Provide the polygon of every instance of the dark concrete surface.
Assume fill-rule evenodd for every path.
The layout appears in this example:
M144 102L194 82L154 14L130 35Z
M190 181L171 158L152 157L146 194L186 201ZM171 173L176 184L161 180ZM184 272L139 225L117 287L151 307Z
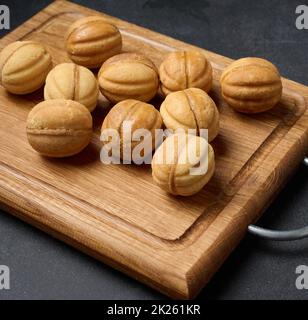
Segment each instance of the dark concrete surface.
M267 0L249 1L232 0L214 1L158 0L125 0L81 1L76 2L210 50L234 58L245 56L258 56L267 58L277 65L284 76L308 85L308 30L296 30L295 25L295 8L302 2L294 1L271 1ZM4 212L0 212L0 264L9 265L11 272L11 289L7 291L0 290L0 299L166 299L162 295L52 238L11 216ZM308 299L308 290L297 290L295 286L296 275L295 268L299 265L308 265L308 239L287 243L278 243L260 240L248 235L200 295L197 299ZM289 183L265 213L259 224L278 229L288 229L308 224L308 168L302 165ZM11 29L16 27L52 1L22 0L1 1L1 4L8 4L11 10Z

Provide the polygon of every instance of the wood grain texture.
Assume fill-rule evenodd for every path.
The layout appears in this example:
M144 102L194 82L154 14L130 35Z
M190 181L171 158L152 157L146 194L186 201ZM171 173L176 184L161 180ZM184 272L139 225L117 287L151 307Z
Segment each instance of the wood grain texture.
M90 145L79 155L66 159L45 159L32 150L26 139L25 124L28 113L35 104L43 99L43 90L24 96L13 96L0 87L0 200L2 208L73 246L128 274L174 298L193 298L217 270L245 234L248 224L256 221L295 170L308 149L308 113L307 109L308 87L283 79L283 96L279 105L269 112L250 116L236 113L222 101L218 82L221 72L232 60L200 48L211 61L214 71L214 87L210 94L217 104L221 115L221 130L213 145L216 155L217 170L209 185L197 195L188 198L174 197L166 194L155 185L151 176L150 166L104 165L99 160L100 145L99 128L110 106L102 96L99 105L94 114L95 133ZM37 40L45 44L52 55L54 65L68 60L64 48L63 36L69 24L81 17L98 13L92 10L64 1L56 1L0 41L0 49L15 40ZM167 53L176 50L190 49L195 47L109 16L100 13L106 20L118 26L123 36L123 52L139 51L147 55L158 66ZM161 101L156 97L153 102L158 106Z

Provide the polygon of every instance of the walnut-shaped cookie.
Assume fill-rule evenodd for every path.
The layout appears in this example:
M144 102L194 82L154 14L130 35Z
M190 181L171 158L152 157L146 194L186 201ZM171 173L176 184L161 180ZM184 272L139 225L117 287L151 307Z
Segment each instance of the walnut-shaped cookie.
M101 16L88 16L80 19L74 22L69 28L66 35L66 48L69 58L77 64L90 68L96 68L101 66L103 62L112 56L121 52L122 46L122 37L117 27L109 23Z
M43 86L48 73L52 67L52 60L50 55L43 45L34 41L18 41L10 44L1 51L0 58L0 75L1 83L7 91L16 94L27 94L33 92Z
M88 69L82 66L77 65L73 63L63 63L58 65L50 71L46 79L46 83L44 89L44 96L45 100L58 99L67 99L76 101L87 107L91 113L96 107L99 93L98 83L93 73Z
M160 108L160 112L164 123L167 128L172 130L183 129L187 132L190 129L195 129L198 136L201 129L208 129L208 140L211 141L217 136L219 129L219 113L215 103L205 91L197 88L190 88L180 91L170 93L163 102Z
M101 92L110 101L116 103L128 99L134 99L146 102L152 99L158 90L159 82L157 69L152 61L143 55L135 53L122 53L107 60L102 66L98 74L98 80Z
M124 53L112 57L105 62L99 71L98 78L100 89L103 95L110 101L114 103L128 99L134 99L146 102L152 99L157 92L159 84L158 72L153 62L143 55L135 53Z
M213 148L211 146L204 138L182 132L169 136L159 147L154 154L152 162L152 175L155 182L164 190L174 195L189 196L199 192L209 181L214 174L215 166L215 161Z
M222 74L220 80L223 98L229 105L237 111L245 113L257 113L266 111L272 108L280 101L282 93L282 81L278 70L272 63L264 59L251 57L247 57L235 61L226 68Z
M44 101L36 105L30 112L27 119L27 124L26 128L28 140L31 146L39 153L45 156L52 157L66 157L74 155L78 153L88 145L91 139L92 131L92 118L90 113L86 107L76 101L60 99Z
M200 88L208 93L212 87L213 72L211 64L205 56L204 54L199 51L177 51L169 54L163 61L160 66L159 71L162 92L166 95L172 92L183 90L192 87Z
M120 149L117 156L122 158L129 159L132 157L133 162L137 161L138 162L140 158L149 155L155 147L156 141L155 142L156 137L155 130L162 128L162 120L159 112L151 105L137 100L130 99L119 102L112 108L104 119L101 130L102 132L102 137L104 132L107 133L106 138L103 144L110 143L107 132L109 128L117 131ZM142 129L139 132L145 136L134 139L134 136L138 129ZM145 147L138 151L136 148L141 143Z

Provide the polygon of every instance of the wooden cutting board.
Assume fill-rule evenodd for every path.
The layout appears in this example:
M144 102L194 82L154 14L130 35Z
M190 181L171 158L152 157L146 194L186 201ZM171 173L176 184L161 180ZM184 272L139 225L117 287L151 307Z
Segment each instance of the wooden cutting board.
M161 190L153 183L150 166L118 165L102 165L99 157L100 147L99 130L104 117L109 108L108 103L101 96L98 109L94 112L95 133L91 145L79 155L66 159L47 159L40 156L29 146L25 132L25 123L29 110L43 98L43 90L24 96L11 95L0 86L0 200L2 208L58 238L174 298L193 298L208 281L246 233L248 224L256 221L300 163L308 148L308 113L307 108L308 88L289 80L283 80L284 89L281 103L271 111L260 115L248 116L234 112L221 99L218 79L222 71L232 60L201 49L211 62L214 70L214 87L210 94L217 103L221 116L221 132L213 143L216 155L217 169L211 182L197 195L187 198L170 196ZM68 61L64 48L63 36L68 26L77 19L87 15L102 14L68 2L56 1L0 41L0 49L16 40L36 40L45 44L52 55L55 64ZM169 51L191 49L195 47L109 16L103 14L106 20L118 26L123 36L123 51L136 51L144 53L158 65ZM158 98L154 102L158 107L160 102Z

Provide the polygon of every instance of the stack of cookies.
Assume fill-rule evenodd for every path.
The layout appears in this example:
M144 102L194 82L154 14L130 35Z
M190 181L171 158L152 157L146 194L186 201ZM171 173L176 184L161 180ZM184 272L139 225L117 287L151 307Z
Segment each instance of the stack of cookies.
M162 58L161 66L156 66L149 58L138 52L122 53L122 38L120 30L100 16L90 16L78 20L70 26L65 37L67 55L72 62L59 64L53 67L51 55L43 45L34 41L19 41L12 43L3 49L0 55L0 79L3 87L10 93L19 95L31 93L44 86L44 101L39 103L30 111L27 121L27 134L30 145L43 156L54 157L66 157L75 155L80 152L90 143L92 135L92 114L98 103L99 91L113 105L102 124L102 135L107 129L118 133L120 149L119 158L132 157L132 149L139 147L139 157L134 157L136 165L141 163L145 156L152 156L152 175L155 182L164 190L174 195L188 196L197 193L209 182L215 171L215 163L214 150L210 144L219 133L219 110L209 94L213 84L213 74L212 65L203 52L197 50L173 52ZM222 97L233 110L244 113L255 113L264 112L274 107L281 100L282 86L280 74L276 67L268 61L260 58L243 58L232 63L223 71L220 81ZM149 133L138 141L126 137L122 128L127 120L131 123L132 134L143 129ZM159 143L155 140L156 130L168 129L169 135ZM158 111L151 102L156 95L163 99ZM195 170L204 162L206 170ZM99 68L97 76L90 69ZM110 137L102 143L110 144Z

